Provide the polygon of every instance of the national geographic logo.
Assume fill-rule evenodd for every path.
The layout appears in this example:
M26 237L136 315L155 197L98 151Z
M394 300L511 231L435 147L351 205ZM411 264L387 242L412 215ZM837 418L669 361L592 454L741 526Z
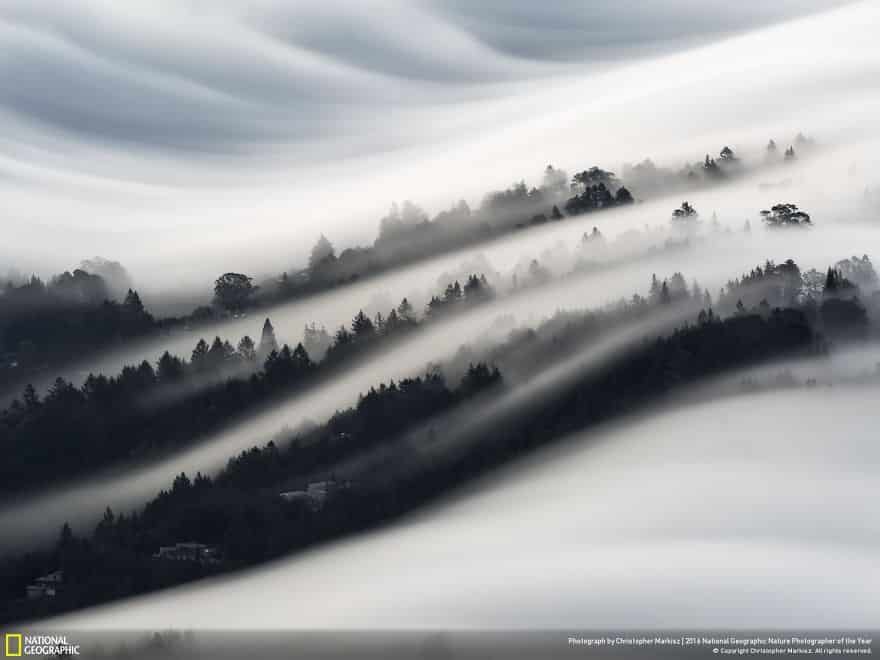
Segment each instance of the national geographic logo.
M5 634L4 647L4 652L6 657L22 657L22 648L23 644L22 639L22 634L10 633Z
M29 657L52 656L80 656L80 645L70 643L65 635L25 635L21 633L5 633L4 638L4 657Z

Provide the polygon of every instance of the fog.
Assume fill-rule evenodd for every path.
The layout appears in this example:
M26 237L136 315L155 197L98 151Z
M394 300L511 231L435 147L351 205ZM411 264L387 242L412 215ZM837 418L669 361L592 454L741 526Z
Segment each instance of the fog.
M497 293L494 299L424 323L414 332L346 362L338 372L149 464L128 464L0 503L0 553L49 544L64 521L86 534L107 507L127 513L169 486L179 472L215 474L234 454L307 422L321 423L377 384L416 375L452 359L463 346L498 346L514 328L533 328L559 310L592 310L647 291L652 278L680 273L712 292L768 259L820 270L855 254L880 258L880 210L866 205L866 189L880 185L880 49L876 47L877 3L830 0L619 2L392 1L236 0L219 5L201 0L117 4L88 0L69 7L45 0L9 0L0 9L0 109L0 268L51 275L97 254L124 264L150 311L207 304L216 276L232 270L262 278L303 267L320 232L339 250L371 243L390 202L412 199L432 215L463 198L475 209L485 193L523 179L535 185L548 162L571 173L596 165L617 171L646 157L674 170L730 144L746 170L728 183L636 197L638 203L541 225L235 318L111 348L44 375L43 389L59 374L79 385L89 372L114 375L126 364L157 360L164 350L187 358L198 339L256 337L268 316L280 343L299 343L305 325L346 326L359 310L385 313L406 296L419 310L452 279L485 271ZM569 437L389 526L234 575L66 615L45 625L77 629L329 629L613 627L871 627L878 619L880 525L872 507L880 493L875 425L880 343L835 347L830 356L763 364L709 379L621 420ZM478 437L481 426L516 417L639 340L693 319L675 308L604 335L560 364L536 366L532 378L426 422L444 426L443 442L419 447L423 461ZM763 227L758 212L780 202L794 202L813 217L810 229L773 231ZM784 149L801 130L816 141L793 162L767 167L762 149L771 137ZM700 224L688 234L672 227L669 216L685 198L699 210ZM745 394L747 388L781 382L780 372L807 386ZM361 470L394 443L338 467ZM537 282L525 277L534 258L551 274ZM157 406L181 392L168 389L143 404ZM601 245L581 241L595 226L605 238Z
M420 375L433 363L441 363L463 344L461 337L480 337L488 346L504 338L507 332L492 332L491 321L499 311L497 304L473 314L431 328L335 378L227 427L203 440L194 448L176 453L145 466L123 466L39 493L8 499L0 509L0 524L7 532L0 541L0 551L51 542L65 520L78 529L90 529L108 506L120 512L133 509L166 488L179 472L212 474L224 466L229 458L250 447L264 445L284 429L292 429L309 422L323 423L336 411L356 404L359 395L378 383ZM675 308L643 323L633 325L583 349L582 354L516 391L512 401L504 400L498 403L500 415L527 396L546 396L542 390L558 386L562 379L571 379L573 370L579 372L610 357L639 338L656 335L685 318L682 309ZM554 296L542 295L517 300L518 305L525 303L533 315L523 326L532 326L556 309L557 300ZM506 312L516 309L508 306Z
M713 292L734 277L769 258L794 258L804 270L813 266L821 271L837 260L879 245L877 225L845 221L857 204L845 196L846 171L826 187L820 186L822 171L841 172L841 167L827 168L827 162L846 162L839 152L831 151L795 169L804 182L798 189L808 195L816 227L806 232L767 232L754 220L751 234L741 233L741 219L750 209L772 204L773 196L758 197L753 179L691 197L705 218L717 206L719 223L732 227L736 233L713 234L704 226L700 231L704 239L685 249L637 252L594 273L569 273L582 233L596 223L607 233L611 254L619 241L626 254L625 232L649 224L668 226L668 214L678 201L665 200L637 205L633 208L572 219L398 271L301 302L279 306L245 318L113 351L68 370L65 375L79 383L88 371L116 373L123 364L155 359L166 349L187 357L198 337L218 334L233 341L245 333L257 337L264 314L271 317L280 341L299 342L304 323L316 321L330 327L347 322L357 310L380 298L396 302L405 295L423 299L426 291L436 289L441 276L479 258L505 279L519 261L537 256L558 274L546 285L506 292L493 302L425 325L416 335L368 357L329 382L321 383L259 414L241 420L197 445L146 467L126 466L99 477L7 503L0 518L15 534L6 535L3 545L23 544L34 538L51 540L60 524L68 519L77 528L89 527L108 505L119 511L129 510L169 485L176 473L214 472L240 450L263 444L284 427L294 428L305 421L322 422L337 410L356 404L358 394L381 382L422 373L430 362L442 363L460 347L483 336L490 342L502 340L513 325L533 326L559 309L591 309L636 293L645 295L653 273L663 278L679 270ZM663 231L647 242L661 245L668 234Z
M878 10L872 2L857 3L812 15L843 3L818 0L775 3L641 3L636 14L604 1L585 8L568 1L535 7L525 3L363 3L358 6L303 1L292 6L270 0L213 4L194 1L112 5L94 0L66 9L48 1L6 2L0 13L0 44L7 53L0 89L0 192L4 197L0 264L49 274L97 254L123 262L143 292L206 292L214 276L229 270L267 274L298 265L321 230L342 246L373 237L377 220L393 200L410 197L434 212L462 197L475 203L485 190L538 174L548 161L571 171L596 163L610 168L648 156L673 165L728 144L761 146L771 135L790 136L803 129L838 144L860 139L876 127L877 91L872 83L878 64L872 29Z
M880 456L872 427L877 390L842 388L732 398L655 415L644 420L579 435L469 488L466 494L397 525L236 576L135 599L49 621L45 625L78 629L274 629L443 628L447 629L592 627L869 628L880 614L876 565L880 532L872 507L880 492L875 476Z
M815 268L821 271L834 262L858 252L876 256L880 241L880 223L860 203L875 160L872 141L859 144L822 148L799 164L686 195L701 214L700 238L692 250L657 252L667 239L682 239L670 230L670 212L681 203L681 193L629 207L568 218L564 221L521 231L495 241L429 260L302 300L253 311L248 317L201 326L190 332L179 331L150 341L125 344L46 375L41 384L46 389L58 374L78 384L90 373L117 374L124 365L157 360L164 350L186 358L200 337L220 336L234 343L245 334L258 338L263 319L270 316L279 340L293 345L302 340L304 324L315 322L332 330L342 324L347 325L359 309L385 312L406 296L419 310L432 294L440 292L451 279L473 272L497 273L501 279L493 282L501 293L508 293L514 269L536 258L558 276L569 275L579 256L614 267L600 274L576 274L575 278L583 284L551 283L576 297L550 293L537 304L595 306L645 290L653 272L662 278L680 270L690 280L696 278L715 295L722 284L770 258L779 262L792 257L804 269ZM758 211L782 200L795 201L812 215L815 226L808 233L770 232L761 227ZM585 253L579 249L582 235L597 225L611 246L603 252ZM784 190L761 188L760 183L782 177L792 179ZM741 234L746 219L753 225L750 235ZM522 298L515 303L518 310L531 309ZM7 397L19 393L23 383L5 392ZM709 227L712 214L716 214L720 229Z

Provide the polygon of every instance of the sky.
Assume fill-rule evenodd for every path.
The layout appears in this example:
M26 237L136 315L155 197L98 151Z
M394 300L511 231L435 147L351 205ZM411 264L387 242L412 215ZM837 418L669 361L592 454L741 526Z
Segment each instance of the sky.
M1 273L9 268L49 275L97 255L124 263L142 290L190 289L206 294L215 277L228 269L263 275L303 265L306 253L322 230L341 246L373 239L379 219L393 201L411 197L434 213L463 197L476 204L485 191L525 178L535 183L548 161L573 169L599 163L610 167L649 156L678 163L731 140L762 145L769 130L826 129L828 100L813 102L818 92L836 94L838 106L869 92L877 64L866 29L852 33L844 16L829 20L814 14L844 3L825 0L766 2L518 2L331 2L262 0L215 3L198 0L146 2L10 0L0 8L0 119ZM762 93L760 135L740 101ZM787 42L787 20L804 20L798 40ZM855 7L868 25L874 10L865 2ZM825 65L804 69L804 57L819 63L826 50ZM773 67L763 60L769 43L774 48ZM848 51L835 47L846 28ZM804 39L816 42L805 54Z

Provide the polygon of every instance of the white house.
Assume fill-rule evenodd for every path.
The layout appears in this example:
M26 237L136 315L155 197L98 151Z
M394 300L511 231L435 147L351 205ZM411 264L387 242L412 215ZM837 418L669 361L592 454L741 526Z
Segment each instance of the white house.
M217 547L195 542L183 542L170 546L161 546L157 552L153 554L153 559L161 559L177 561L196 561L200 563L216 563L219 559L219 553Z
M316 511L322 508L329 494L335 491L338 487L336 482L331 480L322 481L309 483L306 490L301 490L289 491L280 493L280 497L290 502L299 501L307 503L312 509Z
M35 599L47 597L55 597L63 583L63 571L59 570L36 579L34 583L26 587L27 599Z

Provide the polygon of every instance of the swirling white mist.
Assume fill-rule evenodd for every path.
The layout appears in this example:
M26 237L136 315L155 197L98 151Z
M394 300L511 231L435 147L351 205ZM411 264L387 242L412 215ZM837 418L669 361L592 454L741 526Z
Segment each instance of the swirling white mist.
M876 561L880 532L872 506L880 492L876 476L880 452L873 433L875 389L836 388L741 397L666 412L638 422L586 433L472 487L467 495L387 529L329 546L237 576L134 599L49 621L46 625L74 629L153 629L165 627L200 629L516 628L601 627L865 627L878 617Z

